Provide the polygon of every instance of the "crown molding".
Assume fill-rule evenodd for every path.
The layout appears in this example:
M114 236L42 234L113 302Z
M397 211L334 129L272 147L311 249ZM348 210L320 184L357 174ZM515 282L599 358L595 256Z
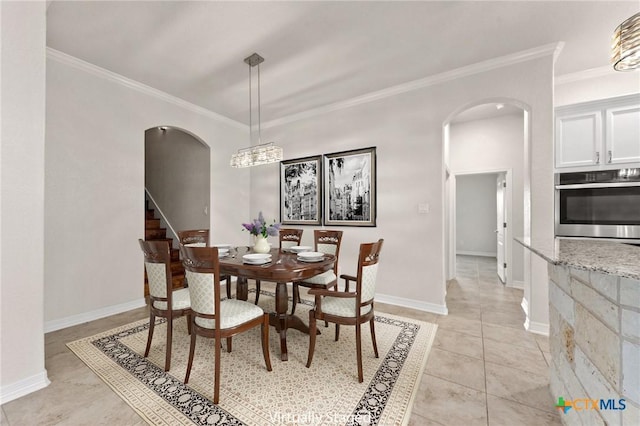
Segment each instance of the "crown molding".
M613 70L612 66L603 66L573 73L560 75L555 78L555 84L558 85L566 84L589 79L600 77L608 75L612 75L617 72Z
M274 127L319 115L352 107L381 99L443 83L449 81L527 61L551 55L555 59L564 46L563 42L549 44L480 62L431 76L401 84L343 101L338 102L266 122L262 123L262 129Z
M172 104L182 108L213 119L240 129L247 130L248 126L239 122L169 94L118 74L49 47L46 47L46 57L55 61L89 73L93 75L116 83Z

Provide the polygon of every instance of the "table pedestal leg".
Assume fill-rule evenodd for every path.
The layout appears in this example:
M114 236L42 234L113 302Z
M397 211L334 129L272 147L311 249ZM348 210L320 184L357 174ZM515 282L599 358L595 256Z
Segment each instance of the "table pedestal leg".
M247 278L239 277L237 277L236 290L236 299L246 301L248 300L248 282Z
M307 334L309 333L309 327L299 318L295 316L287 314L288 308L288 302L287 287L286 283L276 283L276 312L270 314L270 325L274 326L280 337L281 355L281 361L288 361L288 355L286 339L286 334L288 329L293 328Z

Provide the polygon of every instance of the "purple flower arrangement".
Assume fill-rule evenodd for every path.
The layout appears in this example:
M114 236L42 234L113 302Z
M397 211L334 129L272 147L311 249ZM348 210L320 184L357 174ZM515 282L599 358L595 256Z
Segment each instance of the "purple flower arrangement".
M259 212L259 216L250 223L243 223L242 225L244 229L248 230L251 234L256 236L261 235L265 238L268 236L276 236L278 235L281 224L274 221L272 225L267 225L262 212Z

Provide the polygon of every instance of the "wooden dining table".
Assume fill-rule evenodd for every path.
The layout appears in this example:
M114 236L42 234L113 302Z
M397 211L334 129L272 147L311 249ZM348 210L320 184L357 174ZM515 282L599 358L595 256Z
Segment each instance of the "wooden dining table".
M270 313L270 325L275 327L280 337L281 361L287 361L288 357L286 338L287 330L292 328L308 334L310 329L298 316L288 314L288 305L287 282L302 281L329 270L333 268L336 257L330 254L325 254L322 260L317 262L307 262L298 260L297 254L275 248L269 250L272 257L271 262L261 265L250 264L243 261L243 255L253 253L251 247L240 247L231 248L229 256L220 258L220 273L237 277L236 299L243 300L248 300L248 279L276 282L275 311Z

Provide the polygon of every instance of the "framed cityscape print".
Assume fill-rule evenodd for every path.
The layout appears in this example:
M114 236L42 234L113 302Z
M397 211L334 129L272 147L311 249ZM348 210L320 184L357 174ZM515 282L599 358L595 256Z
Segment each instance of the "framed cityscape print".
M324 224L331 226L341 225L350 226L376 226L376 147L341 152L324 155Z
M322 165L321 156L313 156L304 158L284 161L280 162L280 192L281 224L286 225L320 225L322 212L321 203Z

